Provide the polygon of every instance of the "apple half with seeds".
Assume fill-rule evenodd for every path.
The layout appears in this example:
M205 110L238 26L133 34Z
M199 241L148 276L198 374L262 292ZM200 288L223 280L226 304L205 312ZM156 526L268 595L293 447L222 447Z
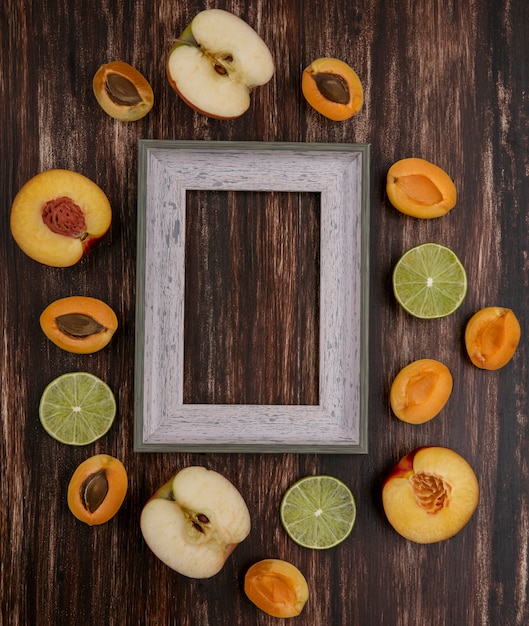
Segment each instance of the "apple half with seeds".
M269 48L253 28L240 18L229 12L219 9L208 9L199 13L181 35L169 52L166 69L169 82L176 92L190 107L207 116L222 119L232 119L240 116L247 111L250 105L250 93L253 88L264 85L272 78L274 71L274 64Z
M417 449L403 457L388 475L383 485L382 494L383 507L389 522L397 532L407 539L419 543L426 544L446 540L457 534L469 521L477 506L479 498L479 485L473 469L465 459L449 448L433 446L426 446Z
M34 260L49 266L66 267L74 265L105 235L111 225L112 213L108 198L98 185L80 173L62 169L53 169L39 173L24 184L15 197L11 207L10 226L13 237L24 253Z
M190 466L181 470L155 493L144 506L140 519L140 527L146 543L156 556L170 568L185 576L197 579L210 578L219 572L235 547L247 537L251 528L250 514L242 496L235 486L221 474L200 466Z

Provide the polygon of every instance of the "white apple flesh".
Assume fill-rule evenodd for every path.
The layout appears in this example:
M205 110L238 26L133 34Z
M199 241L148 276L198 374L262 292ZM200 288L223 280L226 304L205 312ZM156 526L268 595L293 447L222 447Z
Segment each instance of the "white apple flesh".
M140 527L146 543L156 556L170 568L185 576L198 579L211 577L218 573L236 546L248 536L251 526L250 515L243 497L233 484L217 472L198 466L184 468L157 491L144 507L140 519Z
M208 116L223 119L231 119L241 116L250 107L250 92L252 88L266 84L274 74L274 63L269 49L259 35L243 20L231 13L220 9L208 9L198 14L193 20L170 51L167 63L167 72L170 84L185 102L194 109Z

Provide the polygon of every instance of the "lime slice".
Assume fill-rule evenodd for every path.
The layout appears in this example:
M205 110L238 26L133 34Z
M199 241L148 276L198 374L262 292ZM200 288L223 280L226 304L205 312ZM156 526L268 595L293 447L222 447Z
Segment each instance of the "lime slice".
M60 376L49 383L42 394L39 407L39 414L41 423L50 436L62 443L72 445L86 445L100 438L109 430L114 420L116 412L116 404L114 396L109 386L93 374L82 372L71 372Z
M336 546L347 538L353 528L356 517L356 507L353 495L349 488L340 480L332 476L322 475L320 476L308 476L299 480L288 489L282 499L280 509L280 515L282 524L290 538L303 547L317 549L326 549Z
M396 299L407 312L416 317L424 319L430 319L444 317L450 315L462 304L467 292L467 277L466 272L460 260L451 249L436 243L425 243L410 249L401 257L394 268L393 277L393 288Z

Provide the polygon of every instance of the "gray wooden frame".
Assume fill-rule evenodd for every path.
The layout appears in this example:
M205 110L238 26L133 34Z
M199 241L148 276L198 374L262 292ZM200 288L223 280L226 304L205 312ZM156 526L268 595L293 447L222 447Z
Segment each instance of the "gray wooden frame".
M135 451L198 451L367 453L369 242L369 145L358 144L170 141L140 140L139 145L139 173L135 380ZM183 404L183 384L186 190L213 190L315 192L321 194L320 238L319 401L318 406Z

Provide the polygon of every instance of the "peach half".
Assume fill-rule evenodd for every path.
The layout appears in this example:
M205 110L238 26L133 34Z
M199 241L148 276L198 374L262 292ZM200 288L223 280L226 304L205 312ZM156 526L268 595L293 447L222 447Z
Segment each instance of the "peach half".
M475 473L467 461L453 450L443 447L430 446L419 448L403 457L390 472L383 485L382 492L383 507L390 524L398 533L410 541L425 544L446 540L457 534L470 520L477 506L479 498L479 486Z
M73 171L61 169L53 169L39 173L24 184L15 197L11 207L10 224L12 236L25 254L34 260L46 265L57 267L67 267L75 264L105 235L111 225L112 213L108 198L99 186L83 175Z
M392 384L390 392L390 402L392 410L399 420L413 424L421 424L433 419L442 409L450 397L453 385L453 380L450 371L444 364L432 359L420 359L409 364L399 371Z
M67 498L69 509L76 518L91 526L103 524L108 521L117 513L123 502L127 492L128 482L127 473L122 463L117 458L104 454L98 454L87 459L79 465L72 476L68 488Z
M152 108L154 101L154 95L151 86L145 77L135 68L127 63L120 61L113 61L101 66L93 77L93 92L101 108L110 116L121 121L132 122L143 118Z
M262 611L274 617L287 618L298 616L301 612L309 596L309 589L305 578L298 568L286 561L279 559L265 559L252 565L246 573L244 581L244 590L248 598Z
M314 60L302 73L302 91L306 100L317 112L334 121L342 121L348 119L358 113L363 103L363 90L361 82L355 71L345 62L335 58L325 57Z
M439 217L446 214L455 207L457 196L456 189L452 180L444 170L436 165L424 159L418 158L406 158L398 161L390 167L387 174L386 191L391 204L402 213L413 217L426 219Z
M81 354L91 354L103 348L108 344L117 328L118 324L117 318L112 308L102 301L98 299L85 296L72 296L56 300L46 307L40 317L40 325L45 335L56 345L66 351Z

